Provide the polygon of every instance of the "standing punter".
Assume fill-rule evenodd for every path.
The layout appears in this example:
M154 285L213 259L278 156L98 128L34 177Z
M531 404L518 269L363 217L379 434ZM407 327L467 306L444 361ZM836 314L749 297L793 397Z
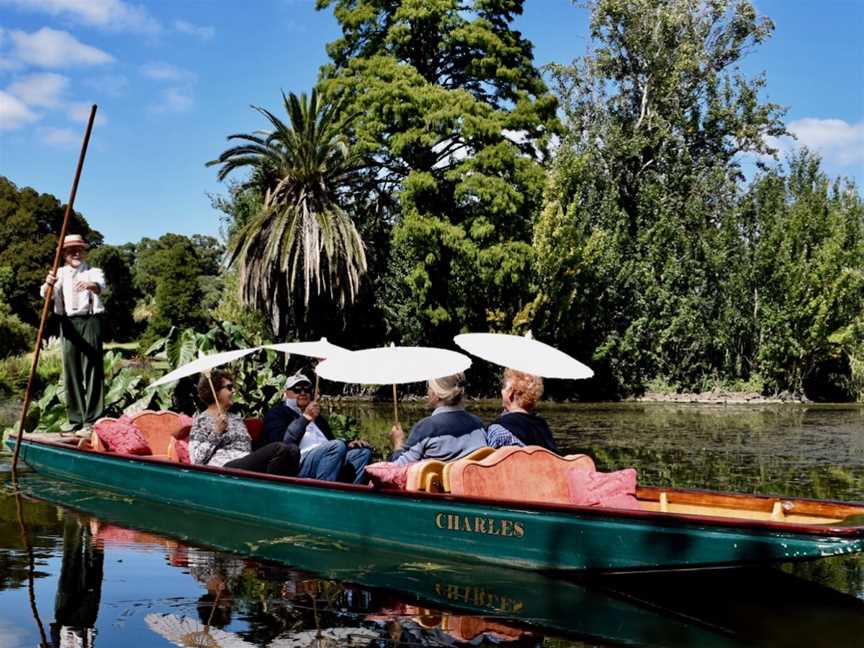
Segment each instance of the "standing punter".
M53 286L54 311L60 318L63 370L66 398L67 418L72 429L77 429L77 436L90 437L92 423L102 416L104 401L104 378L101 315L104 309L100 296L105 287L105 278L101 269L90 267L85 260L86 243L80 235L69 235L64 238L63 246L64 264L55 275L50 271L39 293L44 297L48 286Z

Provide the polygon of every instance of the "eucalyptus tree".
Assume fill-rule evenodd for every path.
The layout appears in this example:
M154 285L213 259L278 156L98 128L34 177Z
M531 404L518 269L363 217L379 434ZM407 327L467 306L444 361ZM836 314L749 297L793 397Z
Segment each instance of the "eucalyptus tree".
M573 63L550 67L565 115L566 130L558 150L534 242L542 288L533 312L537 326L559 342L596 350L594 361L612 384L624 390L639 390L646 380L659 375L687 389L700 389L705 380L734 371L744 360L722 343L724 317L728 312L728 279L742 252L736 213L742 178L740 163L743 155L770 156L772 138L784 135L783 108L761 99L765 77L747 78L736 66L744 56L770 36L774 25L745 0L596 0L587 4L591 10L591 47L587 55Z
M367 266L364 244L346 209L354 199L352 193L362 161L352 150L344 130L350 119L343 119L340 102L328 102L314 89L309 96L282 93L287 122L265 108L254 107L268 122L268 130L228 136L228 141L238 142L207 165L221 165L217 176L222 181L236 170L249 168L249 177L238 187L261 195L260 205L233 234L229 243L228 264L238 268L238 281L242 303L269 313L274 331L280 334L286 330L302 294L304 308L309 306L310 297L324 295L343 304L354 301Z

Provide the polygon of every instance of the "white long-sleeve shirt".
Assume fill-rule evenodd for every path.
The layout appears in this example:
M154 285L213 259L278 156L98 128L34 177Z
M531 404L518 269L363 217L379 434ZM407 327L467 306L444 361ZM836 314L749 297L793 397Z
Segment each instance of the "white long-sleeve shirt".
M83 261L76 269L66 264L59 268L53 294L54 300L54 312L59 315L75 316L101 313L105 310L99 295L89 290L80 291L75 288L75 284L80 281L98 284L103 292L106 286L104 274L101 269L91 267ZM44 283L40 289L40 295L44 297L47 287Z

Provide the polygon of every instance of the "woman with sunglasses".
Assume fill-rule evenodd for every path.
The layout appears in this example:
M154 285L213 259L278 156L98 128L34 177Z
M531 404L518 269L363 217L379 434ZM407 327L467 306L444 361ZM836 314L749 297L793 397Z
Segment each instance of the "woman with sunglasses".
M232 468L296 477L299 467L300 453L297 445L280 442L270 443L252 452L251 439L242 418L228 412L233 402L234 385L232 376L229 372L216 370L211 372L212 388L206 375L202 375L198 385L198 397L208 407L194 417L190 434L189 447L190 459L193 464Z

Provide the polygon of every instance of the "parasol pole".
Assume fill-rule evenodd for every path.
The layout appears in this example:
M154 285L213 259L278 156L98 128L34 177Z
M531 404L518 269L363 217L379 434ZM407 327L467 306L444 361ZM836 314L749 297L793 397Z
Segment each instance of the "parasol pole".
M12 475L14 480L16 476L16 471L26 416L29 408L35 376L41 349L41 344L44 333L49 311L49 305L53 303L53 286L47 286L32 362L24 397L12 465ZM85 132L70 194L67 204L52 267L52 273L56 275L62 255L63 243L67 230L88 145L97 109L97 105L93 103Z
M396 425L400 425L398 412L397 395L397 387L395 383L392 386L393 399L394 419ZM390 346L395 348L395 343L391 342Z

